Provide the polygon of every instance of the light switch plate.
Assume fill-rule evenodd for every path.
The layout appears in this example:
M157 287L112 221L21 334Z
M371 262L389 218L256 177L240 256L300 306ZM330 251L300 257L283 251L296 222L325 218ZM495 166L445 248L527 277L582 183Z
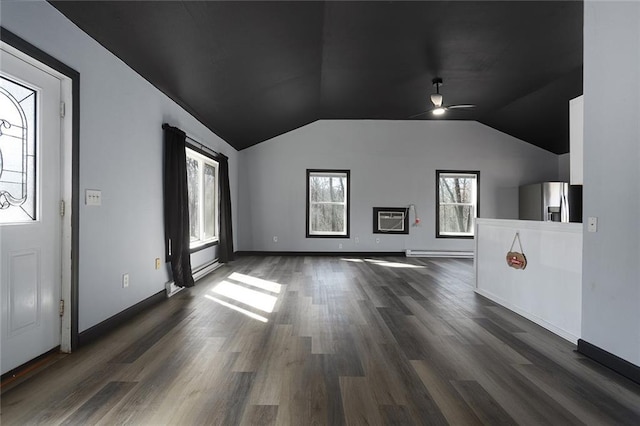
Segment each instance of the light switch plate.
M102 191L98 190L87 189L85 193L85 204L88 206L101 206L101 192Z
M589 217L588 220L588 232L597 232L597 217Z

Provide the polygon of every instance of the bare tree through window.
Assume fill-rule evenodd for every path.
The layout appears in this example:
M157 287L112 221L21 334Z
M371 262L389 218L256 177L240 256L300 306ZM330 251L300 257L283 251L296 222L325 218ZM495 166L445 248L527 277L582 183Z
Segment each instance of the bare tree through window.
M478 188L479 172L454 172L437 171L437 199L438 212L437 237L472 237L474 233L475 218L477 217L478 193Z
M218 197L217 162L209 157L187 147L186 154L187 182L188 186L190 239L192 248L207 244L217 239L218 221L219 221L217 203Z
M307 236L347 236L348 230L348 171L314 171L308 170L308 215L307 219L308 225Z

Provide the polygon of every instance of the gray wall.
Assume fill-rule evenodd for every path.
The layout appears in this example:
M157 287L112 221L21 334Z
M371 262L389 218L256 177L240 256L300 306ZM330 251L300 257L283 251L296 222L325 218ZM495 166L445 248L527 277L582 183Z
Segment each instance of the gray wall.
M558 155L558 163L559 171L558 180L564 182L570 182L570 153L565 153L567 154Z
M454 250L473 250L473 240L435 239L435 169L481 170L481 197L480 216L487 218L517 218L517 187L522 184L558 179L559 169L558 156L538 148L476 122L460 121L417 121L321 120L240 152L241 173L239 179L240 191L238 233L238 250L259 251L339 251L339 243L344 251L400 251L405 249ZM351 169L351 239L305 239L305 174L307 168ZM422 222L418 228L411 228L409 236L372 234L372 206L393 207L415 204ZM380 243L376 245L375 237L380 237Z
M164 283L169 279L166 268L154 269L154 258L164 259L162 190L162 123L167 122L184 130L203 143L229 157L231 175L230 182L235 212L237 192L237 152L127 66L84 33L46 2L2 2L2 26L80 72L80 190L83 195L86 189L101 189L103 198L101 207L86 207L82 202L79 214L80 261L79 270L79 331L83 331L165 288ZM215 251L210 250L194 259L197 263L209 261ZM130 273L130 286L123 290L120 279L123 273Z
M583 312L582 339L640 366L640 43L640 2L598 2L586 1L584 25L584 217L598 216L598 233L584 232L583 255Z

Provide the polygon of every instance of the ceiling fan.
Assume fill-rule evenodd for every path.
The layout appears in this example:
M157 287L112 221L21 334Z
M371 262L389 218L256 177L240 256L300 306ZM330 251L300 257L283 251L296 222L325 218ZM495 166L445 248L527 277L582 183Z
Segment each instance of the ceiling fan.
M442 78L437 77L432 80L433 85L436 89L436 93L430 94L430 99L434 106L433 108L427 111L414 115L408 118L414 118L426 114L430 112L434 115L443 115L447 111L451 109L462 109L473 108L476 106L472 104L444 105L443 104L443 96L439 92L439 88L443 83Z

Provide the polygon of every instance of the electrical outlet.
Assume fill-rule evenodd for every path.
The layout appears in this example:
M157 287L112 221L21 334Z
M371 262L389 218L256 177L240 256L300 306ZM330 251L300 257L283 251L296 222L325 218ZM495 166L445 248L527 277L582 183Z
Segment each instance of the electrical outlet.
M358 244L359 242L359 237L356 236L354 240L355 240L355 244Z
M160 269L161 265L161 260L160 258L156 258L155 261L155 268L156 270Z
M126 273L122 275L122 286L123 288L127 288L129 285L129 275L130 274Z
M379 244L380 242L380 238L377 237L375 240L376 244Z
M278 237L277 236L273 236L273 242L278 242Z
M339 249L342 249L343 248L343 244L341 242L338 246Z

